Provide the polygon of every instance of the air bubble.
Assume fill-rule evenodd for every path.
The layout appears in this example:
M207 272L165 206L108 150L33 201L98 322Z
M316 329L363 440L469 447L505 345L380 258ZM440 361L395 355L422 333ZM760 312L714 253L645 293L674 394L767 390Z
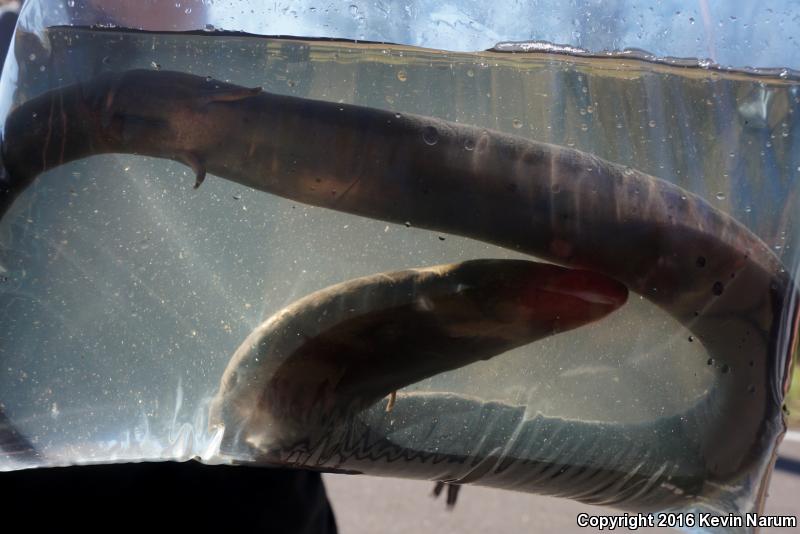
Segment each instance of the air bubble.
M432 146L438 142L438 132L435 127L431 126L426 126L423 130L422 136L425 143Z
M470 151L474 150L475 146L475 142L473 139L469 138L464 140L464 149L468 151Z
M512 125L515 129L519 129L522 128L523 124L522 121L516 118L515 117L512 121Z
M651 120L648 122L648 126L652 128L654 128L656 126L656 122L655 120Z
M717 200L725 200L726 198L726 197L725 193L721 192L717 192L715 196Z
M403 82L407 81L407 74L405 70L399 70L396 75L398 80L402 82Z
M712 288L712 292L715 296L719 296L723 294L724 288L724 284L720 281L718 281L713 284Z

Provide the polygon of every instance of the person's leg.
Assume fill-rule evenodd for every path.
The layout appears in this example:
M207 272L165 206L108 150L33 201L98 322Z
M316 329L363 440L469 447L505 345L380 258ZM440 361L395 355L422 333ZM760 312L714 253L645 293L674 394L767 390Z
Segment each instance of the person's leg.
M110 530L121 523L140 527L145 524L186 529L224 528L220 532L258 531L294 534L337 534L336 524L320 475L314 472L282 469L224 466L208 466L195 462L158 462L154 463L125 464L37 469L0 473L0 501L4 510L28 524L34 530L53 529L64 532L69 526L83 531L88 527Z

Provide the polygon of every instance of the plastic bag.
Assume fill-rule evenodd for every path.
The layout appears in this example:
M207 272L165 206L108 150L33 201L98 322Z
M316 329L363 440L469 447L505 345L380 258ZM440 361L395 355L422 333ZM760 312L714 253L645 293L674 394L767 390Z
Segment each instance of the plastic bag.
M598 57L573 51L446 53L395 46L205 34L170 34L39 24L47 13L33 2L12 51L16 59L2 76L7 105L3 143L4 336L2 386L6 469L38 465L200 457L209 462L248 462L482 484L559 495L630 510L698 509L740 513L759 509L778 437L796 324L793 234L797 77L790 71L730 71L692 62L663 62L630 54ZM522 258L552 261L579 272L519 262ZM437 270L424 267L454 262L458 266Z

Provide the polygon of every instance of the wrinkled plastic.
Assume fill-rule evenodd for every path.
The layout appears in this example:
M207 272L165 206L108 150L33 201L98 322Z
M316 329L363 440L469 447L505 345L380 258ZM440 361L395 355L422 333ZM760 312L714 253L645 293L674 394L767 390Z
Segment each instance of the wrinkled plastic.
M794 71L729 70L698 62L661 61L633 54L601 57L580 51L499 47L491 53L453 53L387 45L252 37L199 32L191 35L37 25L59 18L32 1L2 79L6 111L2 236L2 364L3 469L96 462L199 457L206 462L243 462L452 481L555 494L632 510L698 509L737 513L760 510L777 442L785 428L781 408L788 381L796 318L794 286L798 84ZM168 80L171 72L189 73L187 91L213 83L225 114L189 129L202 140L223 129L230 143L197 156L162 143L137 142L137 131L168 132L180 119L171 88L124 92L134 83ZM425 267L484 258L543 260L590 271L592 279L565 284L526 273L510 292L465 293L489 281L456 269L441 287L427 278ZM280 128L255 119L269 101L220 83L330 103ZM121 150L91 157L65 158L82 140L68 130L93 110L100 110L87 138L119 121ZM493 320L512 325L529 308L545 335L503 331L518 344L452 350L458 340L496 332ZM377 157L389 147L407 154L374 168L339 188L336 162L343 153ZM297 161L266 158L264 145L237 142L256 128L266 128L265 143L292 139ZM303 188L286 190L248 170L262 161L280 176L317 171ZM336 126L372 128L368 137L326 136L322 113L341 114ZM117 88L94 94L104 73L129 72L144 69ZM453 342L430 347L440 330L425 330L456 316ZM280 107L287 120L301 115L306 99ZM523 172L534 146L548 166ZM451 354L456 362L430 369L428 355ZM221 161L195 192L197 169ZM77 5L74 23L98 22ZM176 29L191 29L202 21L195 12ZM348 394L327 394L344 375ZM358 349L370 359L338 364ZM563 316L578 309L582 320L565 326ZM512 264L495 264L486 272L505 274ZM85 110L70 107L69 94L88 104ZM395 127L419 136L390 137ZM584 303L614 304L600 313ZM612 283L631 290L626 302ZM88 142L85 156L104 152ZM551 143L562 149L527 144L527 140ZM369 180L386 180L371 194ZM507 170L497 178L484 169Z

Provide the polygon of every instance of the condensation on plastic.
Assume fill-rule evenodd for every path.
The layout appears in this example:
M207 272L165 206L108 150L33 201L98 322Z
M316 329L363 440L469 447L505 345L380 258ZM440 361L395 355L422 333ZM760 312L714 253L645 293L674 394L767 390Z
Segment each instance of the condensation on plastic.
M779 411L787 386L794 317L789 304L758 327L772 333L771 350L756 372L708 358L716 349L653 303L659 296L632 293L626 305L602 320L468 366L436 375L403 388L390 412L384 400L332 427L294 429L292 448L268 431L257 437L248 427L209 428L209 410L233 354L265 319L321 288L374 273L482 258L532 258L468 238L308 206L212 176L193 192L194 171L178 163L128 154L84 158L52 169L31 184L8 209L0 224L2 251L0 386L4 439L30 443L37 453L0 455L0 469L116 461L199 458L208 462L251 462L464 482L561 495L629 509L692 509L739 512L759 510L784 422ZM782 263L790 279L796 271L797 178L800 173L797 76L781 67L796 67L777 42L784 26L768 33L754 14L716 14L700 2L697 13L661 8L661 26L643 22L635 8L600 17L600 7L574 13L541 3L536 30L529 29L521 7L480 12L478 4L378 3L339 10L323 6L246 8L243 16L222 3L169 3L159 15L142 21L107 2L103 11L78 0L63 4L29 2L2 80L6 111L43 93L109 72L137 69L185 72L275 93L438 118L576 149L682 186L754 232ZM398 46L221 35L211 29L384 40L454 49L481 49L502 41L545 38L594 51L638 46L661 56L710 56L729 64L779 68L775 71L748 72L611 57L552 53L442 52ZM757 447L741 466L706 465L697 445L713 430L717 441L736 441L736 428L715 428L715 421L730 408L712 401L727 379L765 372L766 403ZM639 245L616 251L631 264L657 251ZM748 329L738 311L718 331L733 337ZM461 219L490 220L504 205L488 205L486 214L464 213ZM165 31L205 29L207 34L125 32L118 27ZM793 7L771 8L769 2L758 4L778 19ZM101 24L103 28L62 27L58 24ZM793 303L792 284L778 300ZM727 471L724 485L707 471ZM256 403L246 409L269 411Z

